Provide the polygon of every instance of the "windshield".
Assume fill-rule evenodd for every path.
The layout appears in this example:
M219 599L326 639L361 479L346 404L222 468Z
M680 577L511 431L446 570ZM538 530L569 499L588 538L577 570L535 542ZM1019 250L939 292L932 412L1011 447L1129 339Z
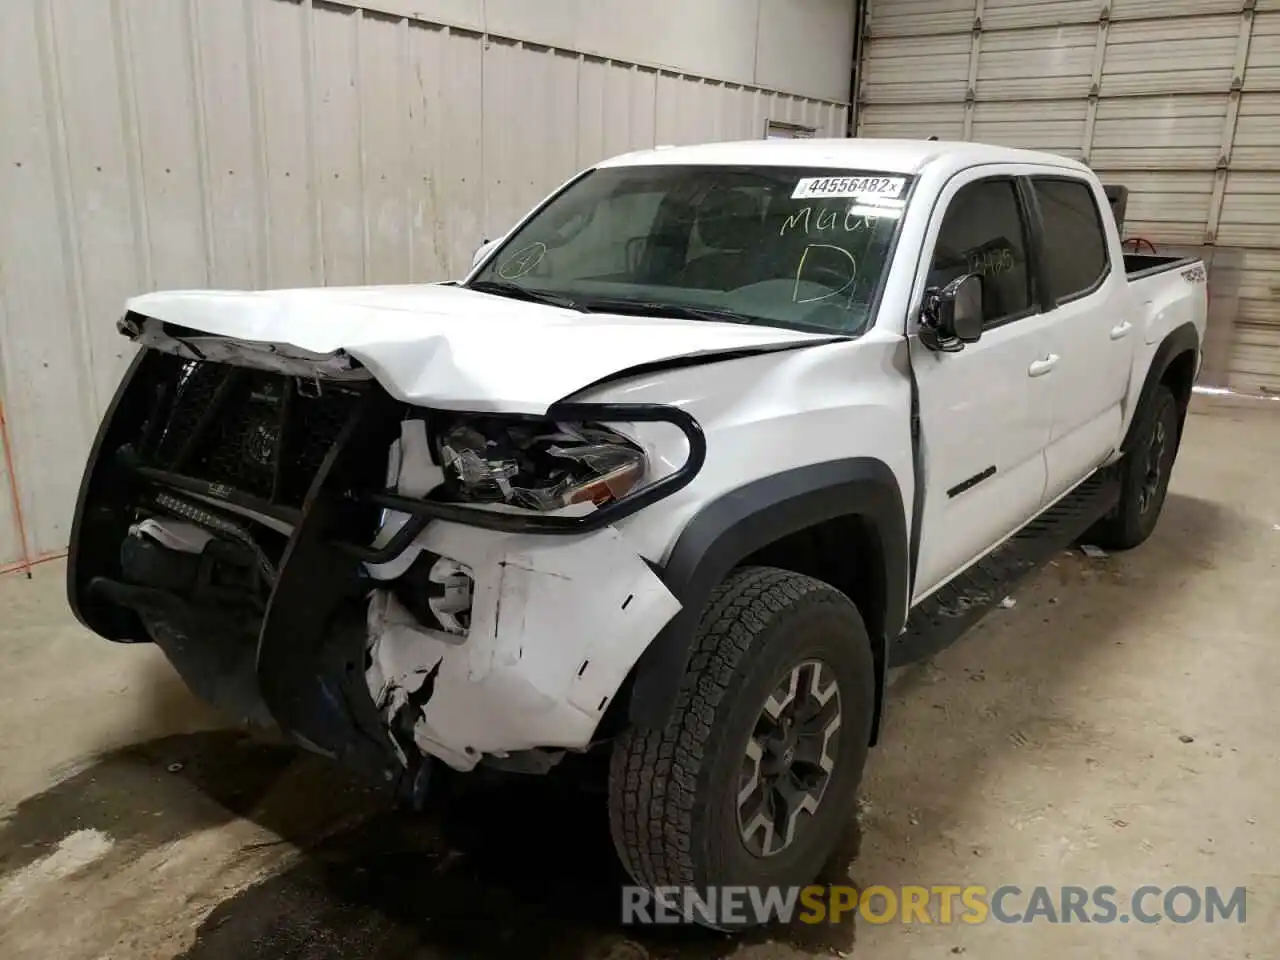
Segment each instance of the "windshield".
M805 168L697 166L624 166L594 170L566 189L504 243L469 283L488 292L615 312L643 312L752 323L851 335L861 333L867 324L905 204L908 177L872 172Z

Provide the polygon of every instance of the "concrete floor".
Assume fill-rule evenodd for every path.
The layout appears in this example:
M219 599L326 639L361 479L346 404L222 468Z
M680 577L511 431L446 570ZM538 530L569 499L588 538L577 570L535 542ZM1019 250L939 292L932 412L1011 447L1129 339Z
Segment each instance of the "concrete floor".
M1130 925L871 925L784 929L740 940L685 929L654 934L618 929L614 863L599 803L537 785L485 791L435 818L398 815L320 760L228 730L189 697L154 649L100 643L75 625L64 607L60 564L0 581L0 813L0 956L11 958L404 960L443 957L680 958L905 957L1273 957L1280 938L1280 755L1272 699L1280 686L1280 497L1280 411L1198 399L1161 526L1147 546L1102 561L1064 553L954 648L895 677L886 740L872 755L858 830L832 872L869 884L1113 885L1123 893L1141 884L1248 887L1246 923Z

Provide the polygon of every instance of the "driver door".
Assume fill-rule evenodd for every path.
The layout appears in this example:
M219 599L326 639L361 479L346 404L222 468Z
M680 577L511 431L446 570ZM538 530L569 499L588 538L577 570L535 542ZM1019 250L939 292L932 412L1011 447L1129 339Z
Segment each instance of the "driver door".
M926 255L913 302L917 318L926 287L939 287L967 272L983 277L983 331L979 340L954 353L933 352L912 332L908 342L918 388L924 497L914 601L934 591L1031 519L1041 507L1046 481L1046 449L1052 424L1052 402L1038 362L1048 357L1051 319L1037 305L1027 214L1017 179L1011 175L992 175L990 166L955 177L944 190L926 237Z

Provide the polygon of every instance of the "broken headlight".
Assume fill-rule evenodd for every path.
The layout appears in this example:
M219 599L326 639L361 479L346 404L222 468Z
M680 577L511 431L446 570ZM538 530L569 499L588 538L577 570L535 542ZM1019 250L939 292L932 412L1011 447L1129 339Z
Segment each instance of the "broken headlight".
M599 506L622 498L639 484L646 471L646 455L633 441L603 426L475 417L448 425L438 435L437 453L449 491L464 502L501 503L532 510L549 511L587 502Z

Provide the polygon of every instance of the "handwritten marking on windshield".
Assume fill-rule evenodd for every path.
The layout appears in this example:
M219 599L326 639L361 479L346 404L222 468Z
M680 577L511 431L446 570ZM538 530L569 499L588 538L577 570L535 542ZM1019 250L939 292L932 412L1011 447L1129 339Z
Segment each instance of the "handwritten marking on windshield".
M779 231L779 237L786 236L789 231L798 230L806 234L838 231L842 229L849 234L871 229L873 219L884 217L897 218L901 216L901 209L859 205L851 205L846 209L834 208L818 209L808 206L799 209L784 221Z
M547 245L541 242L533 242L510 256L498 268L498 275L506 280L512 281L521 279L537 267L545 256L547 251Z
M855 257L848 251L841 247L829 244L816 243L807 245L800 258L795 275L792 301L797 304L810 303L826 300L838 295L850 289L857 279L857 263ZM837 252L847 258L849 265L849 278L842 286L819 296L801 298L799 294L804 272L810 253L815 250L829 250Z

